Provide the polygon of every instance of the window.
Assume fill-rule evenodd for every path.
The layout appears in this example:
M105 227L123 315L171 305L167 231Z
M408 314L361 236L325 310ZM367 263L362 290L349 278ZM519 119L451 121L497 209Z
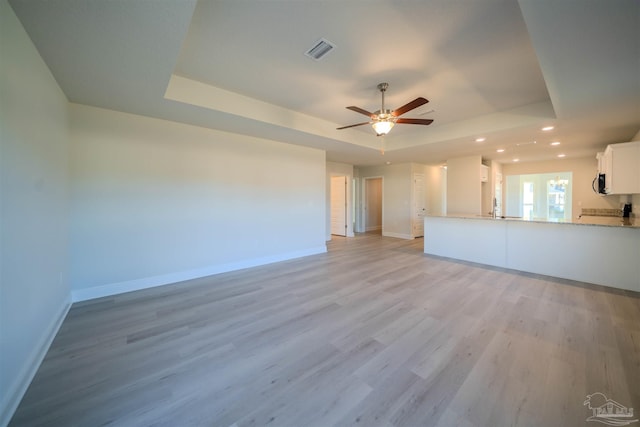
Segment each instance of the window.
M571 220L571 190L572 172L556 172L558 173L515 175L507 176L506 181L505 211L507 216L514 216L526 219L540 219L556 221Z
M569 179L552 179L547 181L547 202L548 212L547 219L565 219L565 208L567 189L569 183Z

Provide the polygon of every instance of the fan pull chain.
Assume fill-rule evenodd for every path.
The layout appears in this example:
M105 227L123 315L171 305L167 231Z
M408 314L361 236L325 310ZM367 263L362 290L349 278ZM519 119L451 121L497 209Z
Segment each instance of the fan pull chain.
M385 139L384 135L381 135L381 150L380 148L381 155L384 155L385 153Z

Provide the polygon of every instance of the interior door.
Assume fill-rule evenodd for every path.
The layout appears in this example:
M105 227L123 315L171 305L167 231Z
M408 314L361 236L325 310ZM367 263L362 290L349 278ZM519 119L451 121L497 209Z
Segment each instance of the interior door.
M426 209L425 197L424 174L416 174L413 175L413 204L412 227L412 233L414 237L420 237L424 236L424 217Z
M335 235L346 236L347 222L347 204L346 193L347 177L345 176L336 176L331 177L330 200L331 224L331 234Z

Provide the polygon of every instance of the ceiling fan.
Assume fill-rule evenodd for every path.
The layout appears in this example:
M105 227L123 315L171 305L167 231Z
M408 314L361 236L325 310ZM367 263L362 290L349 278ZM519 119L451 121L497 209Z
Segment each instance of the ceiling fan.
M434 121L430 119L402 118L398 117L405 113L429 102L426 98L419 97L397 109L393 110L389 110L385 109L384 98L385 92L388 88L388 83L380 83L377 86L381 93L382 100L381 109L372 113L356 106L348 106L347 109L360 113L369 117L370 121L350 125L337 128L339 130L370 124L373 126L377 136L382 136L387 134L396 123L401 124L408 124L429 125Z

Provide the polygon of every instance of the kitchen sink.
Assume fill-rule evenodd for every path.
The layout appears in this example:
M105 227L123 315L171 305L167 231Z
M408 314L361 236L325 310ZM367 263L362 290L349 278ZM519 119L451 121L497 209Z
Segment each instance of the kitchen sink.
M495 219L522 219L522 217L516 216L496 216ZM487 215L489 214L485 215L476 215L477 217L488 218L495 218L491 215Z

